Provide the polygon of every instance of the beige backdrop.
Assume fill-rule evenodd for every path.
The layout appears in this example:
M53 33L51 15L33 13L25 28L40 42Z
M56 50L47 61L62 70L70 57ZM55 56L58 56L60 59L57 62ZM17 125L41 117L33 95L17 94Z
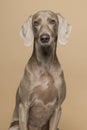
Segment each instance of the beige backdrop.
M15 103L15 94L19 83L23 73L24 67L30 56L32 51L32 46L28 48L23 45L23 42L20 37L19 34L20 27L27 18L30 15L39 10L45 10L43 9L49 10L47 9L57 12L59 12L65 17L69 20L73 27L73 29L67 45L66 46L58 45L57 53L64 71L67 85L67 96L65 101L63 105L63 110L62 115L59 126L61 130L87 130L87 0L0 0L0 130L7 130L10 122L11 120L13 110Z

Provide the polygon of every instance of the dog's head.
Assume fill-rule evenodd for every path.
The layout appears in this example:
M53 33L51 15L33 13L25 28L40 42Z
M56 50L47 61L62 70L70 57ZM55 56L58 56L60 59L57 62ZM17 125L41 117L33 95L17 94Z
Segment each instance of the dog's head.
M35 40L40 44L43 45L49 45L56 41L57 41L57 36L58 38L59 43L64 45L65 44L66 44L68 38L71 31L71 26L65 18L59 14L57 14L51 11L40 11L34 14L35 15L30 16L21 28L20 33L21 36L24 40L25 45L29 45L34 42L32 41Z

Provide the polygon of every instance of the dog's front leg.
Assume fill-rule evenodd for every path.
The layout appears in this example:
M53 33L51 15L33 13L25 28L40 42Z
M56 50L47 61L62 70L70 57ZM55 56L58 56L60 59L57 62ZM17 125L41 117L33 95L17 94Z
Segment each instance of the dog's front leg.
M59 105L58 108L56 108L54 113L50 120L49 125L49 130L57 130L58 128L57 127L60 119L61 113L61 107Z
M27 126L29 114L28 111L29 113L29 106L25 104L25 105L21 103L19 105L19 126L20 130L28 130Z

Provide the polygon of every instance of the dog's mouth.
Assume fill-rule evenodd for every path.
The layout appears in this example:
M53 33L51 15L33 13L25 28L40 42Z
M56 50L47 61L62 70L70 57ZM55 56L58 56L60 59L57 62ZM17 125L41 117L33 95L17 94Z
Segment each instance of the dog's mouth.
M46 45L42 45L41 48L41 52L42 54L45 58L50 56L50 55L52 51L52 47L50 46L46 43Z

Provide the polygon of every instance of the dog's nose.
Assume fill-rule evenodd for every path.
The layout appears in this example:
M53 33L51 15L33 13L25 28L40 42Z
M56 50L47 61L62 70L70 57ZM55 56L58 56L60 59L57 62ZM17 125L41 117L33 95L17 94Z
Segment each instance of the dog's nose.
M45 43L49 42L50 38L51 37L47 34L42 34L40 37L41 42L44 43Z

